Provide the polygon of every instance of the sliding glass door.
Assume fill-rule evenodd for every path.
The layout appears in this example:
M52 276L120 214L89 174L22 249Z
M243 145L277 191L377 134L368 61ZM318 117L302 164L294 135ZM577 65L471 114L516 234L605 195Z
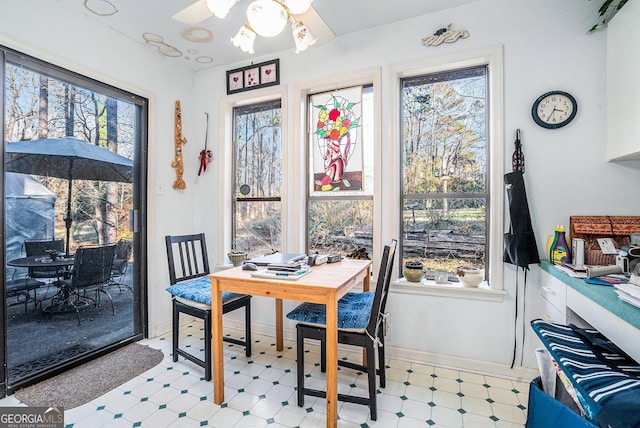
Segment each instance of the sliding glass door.
M142 154L146 153L147 99L1 47L4 85L3 110L4 254L3 330L5 367L3 393L11 392L22 385L34 382L119 346L142 337L145 301L142 284L144 237L142 233L145 165ZM80 248L107 246L101 258L82 261Z

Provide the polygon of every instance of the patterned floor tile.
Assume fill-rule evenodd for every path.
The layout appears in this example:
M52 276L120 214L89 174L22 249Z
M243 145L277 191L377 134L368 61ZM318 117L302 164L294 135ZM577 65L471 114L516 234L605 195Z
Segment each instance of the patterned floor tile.
M220 406L213 404L213 383L204 381L203 369L181 357L178 362L172 362L170 335L142 341L147 345L163 351L166 357L159 365L85 405L65 411L66 428L127 427L173 427L276 428L282 427L321 428L325 426L326 400L305 395L303 407L297 407L295 341L285 341L285 352L276 352L274 337L254 335L253 355L247 358L242 347L225 344L225 402ZM338 402L339 428L417 428L509 428L522 427L526 419L528 384L490 376L387 358L386 388L378 388L378 420L371 421L368 406ZM305 386L325 390L326 379L319 366L320 356L318 343L310 340L305 346ZM339 392L367 396L367 374L340 367L339 374ZM181 328L186 347L203 357L202 326L197 321ZM358 361L362 354L358 348L346 347L339 350L339 358ZM0 401L0 406L23 405L11 395ZM229 331L230 335L240 336L238 331Z

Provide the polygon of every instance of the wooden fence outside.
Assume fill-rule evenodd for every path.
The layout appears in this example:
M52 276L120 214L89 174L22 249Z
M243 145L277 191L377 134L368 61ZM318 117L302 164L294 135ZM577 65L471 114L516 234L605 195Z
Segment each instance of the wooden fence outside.
M450 230L433 230L431 231L414 231L405 233L403 241L404 249L404 258L413 259L445 259L450 258L471 261L484 260L485 250L485 234L457 234ZM356 232L350 236L338 235L332 235L326 238L324 245L316 245L317 251L322 252L321 247L328 248L340 249L347 253L356 248L365 248L370 255L373 249L372 233Z

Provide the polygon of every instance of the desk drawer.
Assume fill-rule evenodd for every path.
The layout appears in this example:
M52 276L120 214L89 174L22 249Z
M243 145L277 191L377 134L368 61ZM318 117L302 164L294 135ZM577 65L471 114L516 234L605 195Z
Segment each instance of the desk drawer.
M566 308L557 308L553 305L547 300L543 298L543 312L541 318L546 321L556 323L563 324L567 324L568 321Z
M543 298L562 313L566 313L566 304L567 300L566 295L566 290L567 286L562 281L545 272L541 272L541 294Z

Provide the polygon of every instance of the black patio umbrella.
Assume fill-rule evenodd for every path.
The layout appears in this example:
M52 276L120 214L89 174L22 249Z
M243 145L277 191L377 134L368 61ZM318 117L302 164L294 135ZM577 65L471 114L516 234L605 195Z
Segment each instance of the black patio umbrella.
M71 204L72 184L73 180L90 180L132 183L133 179L133 161L127 158L83 140L71 137L51 139L44 139L6 143L5 171L27 174L62 178L68 180L68 194L67 209L65 221L66 231L66 253L69 254L70 232L72 223L71 212Z

